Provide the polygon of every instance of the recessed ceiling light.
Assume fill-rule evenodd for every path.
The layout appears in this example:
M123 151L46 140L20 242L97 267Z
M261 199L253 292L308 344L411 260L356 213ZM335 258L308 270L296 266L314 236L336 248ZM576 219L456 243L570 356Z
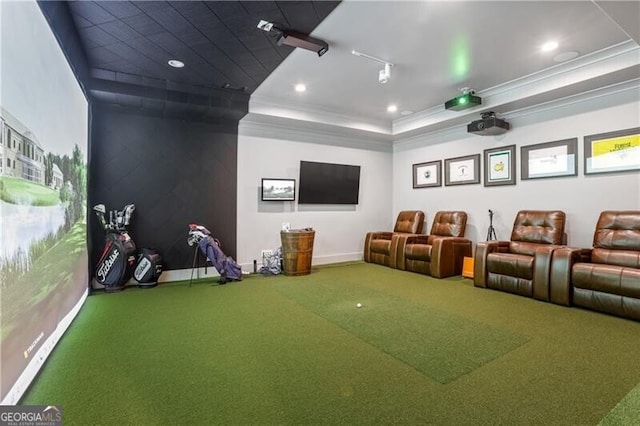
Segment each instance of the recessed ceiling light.
M178 60L172 59L173 60L169 60L168 63L171 67L178 68L182 68L186 65L183 62Z
M575 58L579 56L579 52L575 51L568 51L557 54L553 59L553 60L557 62L564 62Z
M302 84L296 84L295 87L295 91L298 92L305 92L306 90L306 85Z
M547 52L555 50L558 46L559 45L558 42L554 41L548 41L541 46L541 50L544 52Z
M392 104L387 107L387 111L391 113L396 112L397 110L397 106Z

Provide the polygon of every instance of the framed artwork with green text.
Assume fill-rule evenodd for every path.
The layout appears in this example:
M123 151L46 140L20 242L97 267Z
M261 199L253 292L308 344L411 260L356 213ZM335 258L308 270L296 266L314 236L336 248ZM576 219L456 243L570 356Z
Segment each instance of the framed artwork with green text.
M640 170L640 127L586 136L584 138L584 174L586 175Z
M490 186L513 185L516 183L515 176L515 145L508 146L484 150L484 186Z

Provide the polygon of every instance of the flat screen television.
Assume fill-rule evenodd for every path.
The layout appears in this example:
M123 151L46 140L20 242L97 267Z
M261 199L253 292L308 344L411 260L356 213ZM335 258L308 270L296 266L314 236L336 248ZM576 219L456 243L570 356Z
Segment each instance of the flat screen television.
M359 194L360 166L304 161L300 161L299 190L299 204L358 204Z

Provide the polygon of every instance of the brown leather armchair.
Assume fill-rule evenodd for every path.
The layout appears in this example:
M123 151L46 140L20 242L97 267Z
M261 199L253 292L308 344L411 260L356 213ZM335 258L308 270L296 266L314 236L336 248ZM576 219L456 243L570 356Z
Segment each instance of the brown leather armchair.
M464 238L467 218L466 212L458 211L441 211L436 213L429 235L413 235L403 236L398 239L398 246L396 264L398 269L416 272L439 278L443 278L455 275L460 275L462 271L463 258L471 255L471 241Z
M370 232L366 234L364 249L364 258L365 262L375 263L396 268L395 262L398 242L397 238L392 238L397 235L421 234L423 231L425 216L424 212L416 210L410 211L401 211L398 215L393 232Z
M561 247L563 241L566 216L562 211L525 211L519 211L515 219L510 241L490 241L478 243L476 249L474 263L474 286L500 290L545 301L550 301L550 292L549 287L551 262L553 251Z
M551 285L551 301L562 305L574 305L631 319L640 320L640 211L602 211L596 225L592 249L563 248L554 252L552 262Z

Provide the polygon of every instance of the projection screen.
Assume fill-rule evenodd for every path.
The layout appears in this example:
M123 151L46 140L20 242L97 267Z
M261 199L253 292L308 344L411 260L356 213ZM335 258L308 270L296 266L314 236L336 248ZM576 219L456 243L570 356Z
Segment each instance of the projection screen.
M16 404L80 308L87 295L88 275L86 224L86 187L88 140L88 102L37 4L33 2L2 2L0 6L1 23L0 104L0 342L0 400L3 405Z

